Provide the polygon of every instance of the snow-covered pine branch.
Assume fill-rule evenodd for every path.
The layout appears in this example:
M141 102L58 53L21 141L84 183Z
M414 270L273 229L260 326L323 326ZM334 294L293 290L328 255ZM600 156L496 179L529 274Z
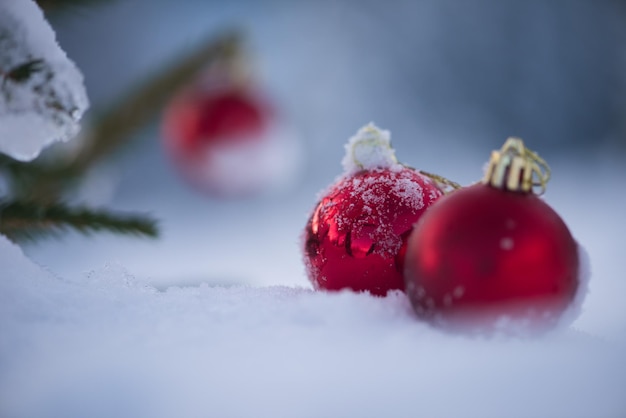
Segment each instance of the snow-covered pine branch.
M79 129L79 122L88 105L88 99L83 83L83 75L56 42L55 33L45 19L41 10L32 0L0 0L0 151L16 159L24 161L33 159L49 144L56 141L65 141L75 136Z

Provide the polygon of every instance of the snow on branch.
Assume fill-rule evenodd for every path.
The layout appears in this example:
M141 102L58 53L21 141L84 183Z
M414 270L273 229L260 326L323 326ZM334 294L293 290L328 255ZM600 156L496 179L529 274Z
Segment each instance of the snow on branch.
M88 106L88 100L83 83L83 76L73 62L71 62L56 41L55 34L38 7L32 0L0 0L0 152L7 154L16 159L24 161L34 159L46 145L56 141L66 141L75 136L79 129L79 121Z

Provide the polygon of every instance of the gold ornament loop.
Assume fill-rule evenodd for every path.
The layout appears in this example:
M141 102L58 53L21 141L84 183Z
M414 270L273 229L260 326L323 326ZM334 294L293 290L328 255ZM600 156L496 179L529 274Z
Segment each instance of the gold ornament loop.
M421 174L429 178L435 182L442 190L446 194L458 189L462 187L460 184L453 181L447 178L437 174L431 173L421 170L416 170Z
M544 193L546 189L546 185L550 178L551 172L547 163L535 152L525 147L522 139L514 137L509 137L499 151L493 151L484 177L482 182L497 188L512 191L530 192L540 195ZM535 186L540 188L539 192L534 191Z

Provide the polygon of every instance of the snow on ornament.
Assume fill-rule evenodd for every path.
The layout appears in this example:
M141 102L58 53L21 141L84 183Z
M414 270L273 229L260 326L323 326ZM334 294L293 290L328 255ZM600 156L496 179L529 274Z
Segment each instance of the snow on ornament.
M561 323L572 322L585 294L587 269L580 268L584 253L559 215L535 193L534 187L541 186L540 194L544 191L550 172L546 162L525 147L519 138L509 138L499 152L494 151L482 182L454 192L440 200L419 220L409 238L405 262L405 276L407 293L418 316L434 324L448 328L476 331L515 333L549 329Z
M432 203L443 195L443 191L434 181L415 170L398 163L390 141L390 133L370 124L359 130L346 146L346 154L343 160L344 173L321 197L307 223L303 243L304 260L308 276L315 289L332 290L350 289L356 291L367 291L374 295L385 296L389 290L404 290L404 284L402 275L406 240L414 224Z
M79 121L88 106L88 101L80 71L68 58L56 41L54 32L44 17L42 12L33 0L0 1L0 151L18 160L31 160L38 156L42 149L54 141L66 141L75 136L79 129Z
M183 178L198 189L213 195L226 196L246 195L281 185L287 179L291 179L298 165L299 147L296 137L277 113L268 97L246 84L228 82L208 85L200 84L187 89L174 98L165 112L163 123L164 148Z

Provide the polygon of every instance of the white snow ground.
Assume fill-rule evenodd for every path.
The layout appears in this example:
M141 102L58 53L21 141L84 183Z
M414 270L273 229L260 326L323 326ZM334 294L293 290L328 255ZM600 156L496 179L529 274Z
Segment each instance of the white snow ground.
M76 281L55 277L31 264L16 247L0 239L3 276L0 288L0 416L13 417L353 417L416 417L621 417L626 408L623 392L626 382L623 339L601 338L573 328L535 339L477 339L445 334L415 320L405 295L396 294L383 299L354 293L324 294L297 287L172 287L161 293L120 268L103 268Z

